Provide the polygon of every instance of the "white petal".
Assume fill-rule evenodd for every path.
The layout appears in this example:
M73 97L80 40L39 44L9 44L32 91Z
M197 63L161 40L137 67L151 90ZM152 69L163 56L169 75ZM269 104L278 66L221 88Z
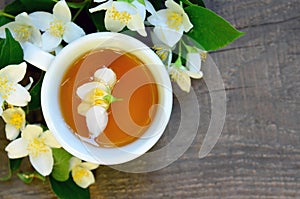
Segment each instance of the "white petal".
M29 42L30 42L39 47L43 46L42 45L42 38L41 34L39 30L35 28L33 28L31 29L32 33L31 37L29 38Z
M89 170L93 170L99 167L99 164L96 164L88 162L84 162L80 164L82 165L81 166Z
M185 12L183 15L183 23L184 31L187 32L193 27L193 25L190 21L188 16Z
M85 116L87 112L91 107L91 105L87 103L83 102L79 104L77 108L78 114L83 115L81 116Z
M85 35L85 33L83 29L74 23L72 22L70 22L65 25L65 29L63 37L63 40L68 43L69 43L79 38L84 35Z
M42 70L47 71L51 63L54 58L55 57L51 54L32 44L33 43L26 42L22 44L22 46L24 54L24 60L33 65L37 67ZM42 59L40 58L43 57Z
M14 31L20 28L21 26L21 25L15 22L11 22L13 23L9 23L5 25L4 26L4 27L9 29L14 39L18 41L17 35L18 36L16 32ZM6 35L5 31L3 31L4 33L4 37L5 39Z
M136 0L131 3L135 6L138 13L144 22L146 14L146 9L145 5L144 5L138 1Z
M165 9L163 9L158 11L153 15L149 16L147 19L149 23L155 26L165 26L165 27L167 26L166 21L167 23L167 10Z
M190 21L188 16L185 12L181 6L172 0L167 0L165 3L166 7L174 12L176 12L183 15L183 23L184 31L187 32L193 27L193 26Z
M46 139L45 140L44 143L50 147L55 148L60 148L61 146L60 144L56 139L52 133L48 130L42 133L42 137Z
M177 12L181 14L185 12L184 11L182 7L178 4L172 0L167 0L165 3L166 7L171 10L175 12Z
M30 92L29 94L28 90L19 84L17 84L13 87L14 91L10 93L10 94L6 100L9 104L16 106L22 106L20 107L26 106L31 99Z
M7 77L10 82L17 83L21 81L24 77L26 73L26 70L27 66L26 62L22 62L21 64L15 65L9 65L4 68L0 70L0 76L2 76Z
M113 1L111 0L107 1L109 2L103 3L93 8L89 9L89 13L90 11L91 13L99 11L104 10L110 9L112 6Z
M63 47L64 46L60 45L56 48L55 48L54 52L55 50L55 55L58 55L63 48Z
M6 34L5 29L8 28L12 34L13 37L15 37L15 34L14 29L18 27L20 25L14 21L15 22L10 22L0 27L0 38L1 38L5 39L6 38Z
M155 47L156 46L161 46L162 44L162 42L156 35L152 30L150 33L151 40Z
M6 123L10 123L11 120L13 115L17 113L17 114L21 115L23 120L25 120L25 113L23 109L19 108L9 108L7 109L3 112L2 117L5 122Z
M15 17L15 21L20 24L28 25L32 26L33 24L32 25L29 15L25 12L23 12L19 14Z
M20 130L16 128L14 128L16 127L10 124L6 124L5 127L6 138L9 140L13 140L17 138L20 133Z
M32 77L29 77L29 81L30 81L24 88L27 90L29 90L31 87L34 81Z
M3 105L4 99L0 96L0 117L3 113L3 109L2 107Z
M5 149L8 153L8 157L12 159L14 159L24 157L28 155L27 147L28 143L27 141L21 138L19 138L9 143Z
M32 165L35 169L35 170L41 174L41 175L46 176L50 174L52 170L54 161L53 160L52 152L50 148L47 148L46 151L44 151L40 153L36 156L29 155L29 158Z
M105 67L99 69L94 73L94 77L96 81L100 81L100 82L102 81L106 83L111 88L115 85L116 81L116 75L113 70Z
M137 13L137 9L131 4L126 2L118 1L114 1L113 5L117 11L122 12L126 12L130 14L131 15L135 15Z
M196 53L188 53L187 56L187 61L186 65L188 69L187 74L191 77L197 79L199 79L203 77L203 74L201 70L201 57L200 52Z
M105 100L105 96L109 95L108 93L103 90L101 91L97 90L99 89L95 89L90 92L84 97L83 102L89 104L91 108L94 104L95 106L95 102L97 103L96 105L105 108L107 110L109 106L109 104L107 100ZM84 111L83 109L82 111Z
M199 79L203 77L203 72L202 71L196 72L186 71L186 72L190 77L195 79Z
M122 30L126 25L122 23L118 20L113 20L115 19L111 18L109 14L108 15L106 11L105 19L104 17L105 27L106 29L111 31L114 32L118 32Z
M146 10L152 14L153 16L156 12L156 11L151 3L152 2L150 2L147 0L145 0Z
M93 106L93 107L89 109L86 115L86 121L89 132L94 136L92 137L96 137L101 133L102 133L105 128L106 128L108 120L108 116L106 111L103 107L99 106Z
M189 92L190 90L191 85L191 81L189 76L186 72L181 70L182 69L178 69L174 67L171 67L169 72L172 77L176 82L180 88L184 91Z
M9 108L2 112L2 117L6 124L5 128L6 136L8 140L14 140L19 135L20 131L20 129L23 129L25 125L25 113L23 109L19 108ZM17 114L18 120L21 119L20 123L16 125L13 121L16 119L16 115L14 114Z
M72 170L75 166L79 165L82 161L78 158L76 157L72 157L69 162L69 170Z
M88 170L78 166L72 170L72 176L75 183L79 186L83 188L87 188L87 187L95 182L95 180L92 172ZM81 175L82 173L86 174L82 176ZM80 179L79 177L80 175ZM78 173L80 174L77 174Z
M54 20L53 17L53 15L49 13L45 12L34 12L30 14L29 13L29 18L30 17L33 24L39 29L43 31L45 31L50 27L50 23Z
M107 89L104 85L98 82L88 82L90 83L86 83L77 88L76 93L81 99L85 99L83 98L91 91L96 88L101 88L99 89L105 90Z
M54 51L55 48L61 43L62 39L63 38L53 36L48 32L46 31L42 36L42 49L48 52L50 52Z
M201 58L200 53L188 53L187 56L187 61L186 66L188 67L189 71L194 72L199 72L201 69Z
M182 90L188 92L190 91L191 83L190 77L187 75L181 74L181 76L180 77L176 79L176 82Z
M53 14L55 17L56 18L63 21L64 22L70 22L71 20L71 13L69 8L66 2L64 1L66 0L62 0L55 4L55 5L53 9Z
M28 125L22 130L21 137L24 139L29 141L39 136L40 136L40 135L43 131L43 130L40 126L36 125Z
M86 143L88 143L97 147L100 147L100 145L96 142L94 137L88 136L90 137L85 137L81 136L78 134L77 133L77 137L82 141Z
M130 30L135 31L136 31L141 35L145 37L147 36L147 34L145 30L144 21L141 17L140 15L136 14L137 15L133 15L131 20L129 22L127 26Z
M177 31L174 30L169 28L164 27L156 26L153 31L154 31L155 35L165 44L170 47L173 47L181 38L183 34L183 30Z

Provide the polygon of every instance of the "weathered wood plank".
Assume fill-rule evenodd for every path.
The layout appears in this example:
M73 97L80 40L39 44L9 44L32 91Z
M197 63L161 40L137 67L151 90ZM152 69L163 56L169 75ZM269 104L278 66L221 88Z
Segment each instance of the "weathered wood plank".
M298 0L247 0L243 1L235 0L209 0L207 6L228 20L241 30L246 32L245 36L224 49L211 54L220 70L227 89L227 113L225 126L220 139L211 153L204 159L198 159L198 153L210 120L210 100L205 83L200 81L193 81L193 86L198 97L201 112L200 125L197 136L189 150L175 162L166 168L150 173L138 174L124 173L102 165L96 172L97 184L91 186L91 192L92 198L230 198L300 198L300 125L300 80L300 55L300 5ZM0 198L55 198L48 185L35 181L29 186L24 184L15 177L10 181L0 183ZM156 147L165 145L174 137L173 132L179 127L174 124L180 120L180 111L179 104L175 103L172 119L167 131ZM29 167L23 164L24 171Z

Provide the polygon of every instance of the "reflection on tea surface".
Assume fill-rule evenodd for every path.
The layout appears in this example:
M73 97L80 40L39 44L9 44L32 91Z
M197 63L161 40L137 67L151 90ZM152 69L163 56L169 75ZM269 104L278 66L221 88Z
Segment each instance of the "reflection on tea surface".
M123 146L132 142L138 138L147 130L156 111L154 107L158 102L158 91L153 76L147 67L136 57L131 54L109 49L100 49L86 54L70 66L63 79L60 91L60 99L62 112L66 123L74 132L83 137L89 137L89 134L84 116L78 114L77 108L81 100L76 94L76 89L85 83L92 81L95 71L100 68L107 67L112 69L115 73L117 77L117 82L112 91L112 96L123 99L112 103L107 111L108 113L108 123L106 129L94 140L102 147L110 147Z

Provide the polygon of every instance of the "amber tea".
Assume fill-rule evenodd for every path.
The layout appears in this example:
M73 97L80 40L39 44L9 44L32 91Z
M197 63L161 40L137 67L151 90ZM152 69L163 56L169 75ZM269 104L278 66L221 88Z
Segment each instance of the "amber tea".
M94 140L102 147L116 147L126 145L134 141L143 135L150 125L156 111L154 107L158 102L158 90L152 74L149 70L146 65L141 62L137 57L131 54L116 50L108 49L100 49L87 53L81 57L71 65L65 74L60 87L60 101L62 113L66 124L71 128L74 133L87 138L89 134L85 118L77 112L77 108L81 100L76 94L76 89L83 84L92 81L93 74L97 70L104 67L112 69L116 73L117 81L112 91L112 96L122 99L111 103L107 111L108 115L108 122L104 131Z

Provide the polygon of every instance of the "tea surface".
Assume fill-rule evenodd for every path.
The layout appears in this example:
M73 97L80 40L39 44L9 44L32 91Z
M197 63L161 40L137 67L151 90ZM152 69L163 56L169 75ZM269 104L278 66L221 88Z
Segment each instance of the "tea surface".
M147 129L151 122L151 118L156 114L155 106L158 102L158 93L156 84L152 75L148 68L136 57L130 54L109 49L101 49L86 54L70 66L63 79L60 90L60 99L63 116L67 125L76 133L85 137L89 136L88 130L86 124L85 117L78 114L77 108L81 100L76 94L77 88L85 83L92 81L93 74L98 69L104 67L111 68L115 73L117 77L117 82L112 91L112 96L123 99L121 101L113 102L108 110L108 123L106 129L94 140L102 147L110 147L123 146L132 142L139 138Z

